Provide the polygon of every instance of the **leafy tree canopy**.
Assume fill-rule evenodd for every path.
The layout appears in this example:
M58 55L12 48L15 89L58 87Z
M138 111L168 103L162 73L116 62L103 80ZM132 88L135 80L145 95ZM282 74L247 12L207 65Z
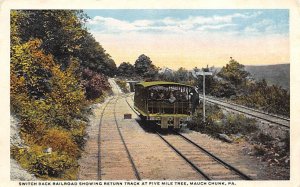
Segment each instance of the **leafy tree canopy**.
M133 65L128 62L123 62L119 65L118 70L118 74L119 76L132 77L135 73L135 69Z
M135 65L134 65L136 73L141 76L145 78L155 78L153 77L157 76L158 70L158 68L154 65L149 57L143 54L138 57L139 58L135 61Z
M250 75L247 71L244 70L244 65L243 65L239 63L231 57L231 58L228 64L224 67L221 70L218 74L218 76L219 76L228 81L229 81L236 86L242 85L241 84L246 82L246 77Z
M80 10L19 10L17 11L12 11L12 42L18 42L16 38L19 37L19 42L23 43L36 38L42 40L41 48L43 49L46 54L52 54L55 61L59 63L63 69L67 68L72 57L78 58L80 65L84 68L89 68L94 71L108 75L114 75L116 68L115 62L111 59L110 55L106 53L104 49L86 29L84 25L88 17Z

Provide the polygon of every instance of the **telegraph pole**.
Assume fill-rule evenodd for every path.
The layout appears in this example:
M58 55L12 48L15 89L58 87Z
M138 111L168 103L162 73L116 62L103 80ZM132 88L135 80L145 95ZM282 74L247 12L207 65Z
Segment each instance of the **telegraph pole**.
M198 71L199 72L195 72L195 76L197 77L198 75L203 76L203 122L207 121L205 119L205 76L212 75L212 72Z
M203 122L205 122L205 71L203 74Z

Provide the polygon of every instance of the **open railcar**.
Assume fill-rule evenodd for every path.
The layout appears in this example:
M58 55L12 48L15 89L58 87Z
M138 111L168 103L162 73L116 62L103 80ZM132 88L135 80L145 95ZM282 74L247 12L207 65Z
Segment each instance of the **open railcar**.
M172 82L154 81L156 82L142 82L135 85L134 108L139 112L142 119L153 121L157 123L161 128L173 127L177 129L184 125L190 118L191 113L194 108L193 104L195 100L199 97L197 93L193 87L188 85Z

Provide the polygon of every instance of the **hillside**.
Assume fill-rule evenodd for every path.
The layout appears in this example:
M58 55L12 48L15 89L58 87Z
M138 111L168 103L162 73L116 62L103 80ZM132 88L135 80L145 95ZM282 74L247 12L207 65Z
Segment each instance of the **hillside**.
M290 64L280 64L276 65L256 66L245 66L245 70L249 72L255 78L253 79L259 80L265 78L268 83L278 85L285 89L290 89Z

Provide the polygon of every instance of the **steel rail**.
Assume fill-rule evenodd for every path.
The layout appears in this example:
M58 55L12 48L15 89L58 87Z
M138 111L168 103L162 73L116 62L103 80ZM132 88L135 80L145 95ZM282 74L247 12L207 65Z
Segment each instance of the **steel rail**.
M198 148L199 149L204 152L218 162L227 168L228 168L234 171L245 180L252 180L251 178L233 166L232 166L219 158L206 150L200 146L183 135L173 130L173 132L174 132L179 135L187 141ZM211 180L211 178L207 175L198 167L187 158L177 149L169 143L166 139L161 136L159 132L155 131L158 136L169 146L186 161L195 169L208 180ZM138 114L134 109L129 103L127 100L127 96L125 99L129 107L137 114Z
M242 172L233 166L224 161L215 155L211 153L199 145L197 144L193 141L188 138L180 133L173 130L173 132L174 132L188 142L195 146L202 151L208 155L221 164L227 168L234 171L236 173L244 179L247 180L252 180L252 178L251 178L247 175Z
M267 121L268 122L278 125L279 125L286 128L291 128L287 125L285 125L281 123L271 120L258 116L255 115L248 112L243 111L235 108L234 107L226 106L223 104L217 103L213 101L209 101L208 99L207 103L208 102L222 106L222 107L237 111L242 113L253 117L256 118Z
M101 113L99 126L98 129L98 161L97 166L98 164L97 176L98 180L101 180L101 140L100 142L101 138L101 131L102 121L104 114L105 110L108 105L114 98L115 97L111 98L110 98L105 105Z
M207 174L206 175L204 171L203 171L191 161L186 157L177 149L164 138L163 137L160 133L155 130L156 134L170 147L179 155L187 162L191 165L193 169L194 169L199 173L207 180L212 180Z
M137 180L141 180L141 178L136 166L134 163L133 159L126 144L123 136L119 127L116 115L116 105L118 98L117 98L115 103L114 104L114 116L115 124L116 126L121 139L124 146L129 159L133 170L134 170L134 173L137 179Z
M125 96L125 100L128 105L134 113L136 113L139 117L140 114L131 106L127 100L127 96ZM130 97L130 96L129 95L129 97Z
M187 162L191 165L193 169L194 169L208 180L211 180L211 178L207 175L198 167L187 158L178 150L173 146L164 138L160 135L160 133L155 130L155 133L170 147L179 155ZM125 98L126 101L128 105L133 111L134 112L138 115L139 115L135 110L129 103L127 100L127 98Z
M290 119L283 116L278 115L271 113L266 112L256 109L248 107L234 103L222 100L223 99L216 98L211 96L207 96L208 99L209 97L209 99L218 101L224 103L235 106L249 110L259 113L273 117L283 120L288 121L290 121ZM202 98L201 95L200 98Z

